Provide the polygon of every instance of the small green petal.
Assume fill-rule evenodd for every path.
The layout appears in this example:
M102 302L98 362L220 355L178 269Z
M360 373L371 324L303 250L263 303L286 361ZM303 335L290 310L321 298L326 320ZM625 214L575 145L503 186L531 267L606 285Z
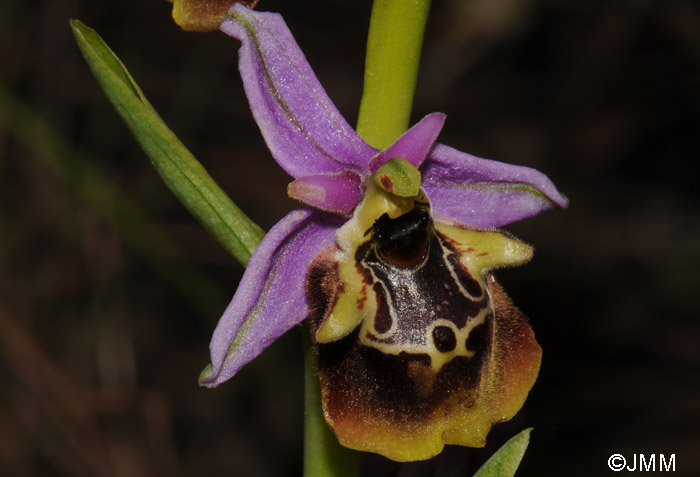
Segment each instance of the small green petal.
M387 161L378 168L374 175L374 180L378 186L387 192L402 197L413 197L417 195L419 191L421 183L421 173L411 164L403 158L395 157Z

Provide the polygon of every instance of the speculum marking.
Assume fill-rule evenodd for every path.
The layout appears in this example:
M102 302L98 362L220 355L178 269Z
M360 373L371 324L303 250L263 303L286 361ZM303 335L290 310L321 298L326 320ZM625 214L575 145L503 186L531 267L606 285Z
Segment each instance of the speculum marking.
M403 353L428 355L431 359L433 371L437 372L445 364L457 356L470 357L475 353L466 346L470 331L485 322L490 315L490 300L481 282L476 280L461 263L459 253L450 240L435 229L427 206L416 205L413 210L393 220L386 215L377 220L368 241L358 248L356 258L368 282L372 285L377 302L377 315L363 321L360 339L364 345L373 347L386 354L397 355Z

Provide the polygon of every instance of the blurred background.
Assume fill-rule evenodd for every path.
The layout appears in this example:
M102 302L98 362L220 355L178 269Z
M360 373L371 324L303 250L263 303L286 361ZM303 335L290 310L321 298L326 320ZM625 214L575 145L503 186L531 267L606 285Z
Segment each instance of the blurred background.
M251 117L236 68L237 41L218 33L182 33L170 19L171 4L164 1L0 0L0 476L129 476L174 475L299 476L302 464L302 361L300 330L292 330L232 380L214 391L197 387L197 376L208 360L208 339L243 270L203 231L165 187L100 90L74 44L67 19L78 18L97 30L124 62L160 114L240 207L266 229L295 206L284 194L289 178L272 160ZM499 445L526 426L535 429L519 475L614 475L606 466L610 454L676 454L676 475L700 475L700 186L700 3L685 0L435 0L428 26L413 121L435 110L449 114L440 141L476 155L537 168L548 175L572 203L568 211L555 210L507 228L538 249L532 263L497 275L515 302L529 317L544 352L541 374L524 408L512 422L495 426L486 449L449 448L432 461L400 465L376 456L363 456L363 476L469 476ZM281 12L328 92L350 123L355 124L361 92L364 51L371 1L261 0L258 9Z

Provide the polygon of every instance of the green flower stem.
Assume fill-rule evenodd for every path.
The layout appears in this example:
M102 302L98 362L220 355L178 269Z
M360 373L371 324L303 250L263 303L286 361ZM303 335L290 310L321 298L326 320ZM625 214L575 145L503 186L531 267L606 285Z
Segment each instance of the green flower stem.
M430 8L430 0L374 0L368 38L363 95L359 113L357 132L367 142L374 147L382 149L387 147L404 132L408 129L420 59L425 26Z
M386 148L408 128L416 82L425 26L429 12L430 0L374 0L368 39L364 89L359 115L357 132L369 144L378 148ZM305 438L304 477L350 477L359 474L359 453L343 448L328 428L322 415L319 385L307 326L305 333L306 378L305 383Z
M96 32L77 20L71 20L71 26L79 48L102 88L168 187L214 238L235 258L245 266L264 235L263 230L249 219L231 200L208 174L204 168L166 125L148 101L123 64Z

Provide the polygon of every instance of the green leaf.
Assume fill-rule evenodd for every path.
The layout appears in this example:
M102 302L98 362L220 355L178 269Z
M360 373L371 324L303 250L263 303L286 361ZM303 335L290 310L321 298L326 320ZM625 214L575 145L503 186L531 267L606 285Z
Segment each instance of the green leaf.
M513 477L529 444L530 433L533 428L529 428L522 431L507 442L494 454L484 464L474 475L474 477Z
M96 32L78 20L71 20L70 24L79 47L101 87L167 185L183 204L232 256L245 266L264 234L263 230L248 218L231 200L215 182L204 168L166 125L150 104L124 65Z

